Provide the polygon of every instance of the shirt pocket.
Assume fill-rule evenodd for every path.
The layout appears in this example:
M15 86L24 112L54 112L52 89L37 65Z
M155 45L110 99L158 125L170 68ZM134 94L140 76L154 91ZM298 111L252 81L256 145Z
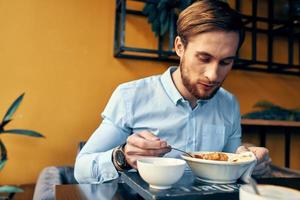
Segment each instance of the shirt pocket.
M200 129L200 146L199 150L202 151L222 151L224 147L225 143L225 126L221 125L205 124L202 127L201 131Z

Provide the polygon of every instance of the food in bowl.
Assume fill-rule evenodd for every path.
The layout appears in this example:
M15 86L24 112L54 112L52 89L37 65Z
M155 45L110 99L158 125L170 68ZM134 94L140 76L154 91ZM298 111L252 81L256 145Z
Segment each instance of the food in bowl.
M198 154L192 155L196 158L198 158L208 160L215 160L224 161L228 161L228 156L224 153L216 152L211 153Z
M234 183L239 178L243 175L250 166L252 167L252 163L256 162L256 156L251 152L246 152L239 154L220 152L192 152L193 157L182 155L181 156L188 164L193 172L199 180L212 183ZM228 161L220 160L212 160L196 158L195 155L214 155L217 153L224 154L228 157Z
M201 159L210 160L220 161L237 162L248 161L253 159L252 153L246 152L239 154L232 154L229 159L229 157L226 153L220 152L212 152L210 153L203 153L197 154L193 154L192 153L193 157Z
M242 152L244 153L237 154L233 154L228 161L231 162L242 162L253 161L251 160L256 159L253 153L251 152Z
M172 184L176 183L182 176L184 172L185 166L186 168L186 163L184 160L180 159L173 158L157 157L144 157L137 160L137 165L138 171L143 180L144 180L148 183L151 188L158 189L166 189L171 188Z

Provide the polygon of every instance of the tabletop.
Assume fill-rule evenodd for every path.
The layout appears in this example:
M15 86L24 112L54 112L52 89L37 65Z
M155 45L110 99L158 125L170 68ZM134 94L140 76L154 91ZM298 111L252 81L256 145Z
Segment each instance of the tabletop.
M149 199L178 199L198 199L215 200L219 199L226 200L224 199L239 200L239 194L238 189L243 183L239 182L232 184L210 184L197 181L193 174L185 172L183 178L170 189L166 190L153 190L140 178L136 172L125 172L127 173L122 173L120 179L112 181L108 183L98 184L88 184L66 185L56 185L56 200L85 200L96 199L111 200L109 199L118 200L124 200L128 199L132 200ZM300 175L295 173L294 177L290 173L282 171L280 177L271 177L257 178L258 183L280 185L289 187L300 190ZM283 176L285 172L287 176ZM278 174L277 170L276 174Z

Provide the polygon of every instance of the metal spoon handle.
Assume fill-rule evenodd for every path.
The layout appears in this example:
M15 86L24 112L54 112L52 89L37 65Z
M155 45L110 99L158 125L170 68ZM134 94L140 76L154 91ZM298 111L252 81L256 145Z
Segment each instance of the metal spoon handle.
M195 157L193 155L187 152L180 149L179 149L172 147L171 148L171 149L181 152L191 157Z
M250 176L248 180L254 191L256 195L260 195L260 191L259 193L257 186L257 182L251 177Z

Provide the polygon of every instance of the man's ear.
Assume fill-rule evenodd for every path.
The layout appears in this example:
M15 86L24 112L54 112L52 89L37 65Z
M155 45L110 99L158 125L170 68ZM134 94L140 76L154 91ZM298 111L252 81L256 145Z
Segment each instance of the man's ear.
M175 39L174 46L176 53L180 58L183 56L184 52L184 46L180 37L178 35Z

